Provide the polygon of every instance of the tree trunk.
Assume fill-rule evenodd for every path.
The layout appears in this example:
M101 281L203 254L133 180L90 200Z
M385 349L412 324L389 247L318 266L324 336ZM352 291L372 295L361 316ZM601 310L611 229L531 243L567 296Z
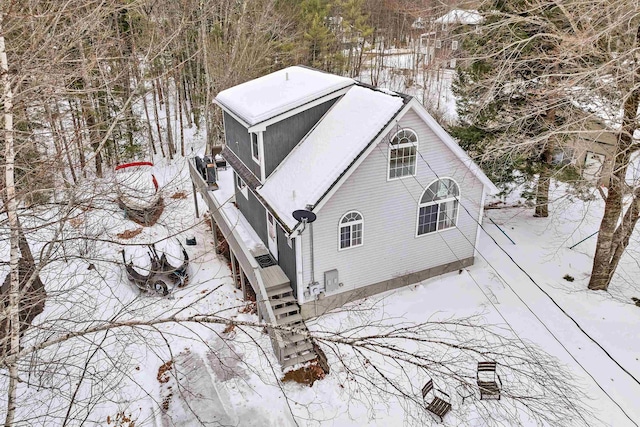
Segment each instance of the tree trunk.
M154 155L157 154L156 148L155 146L153 132L148 109L147 100L146 102L147 93L145 92L142 97L143 105L147 126L148 135L150 148L151 148Z
M0 73L2 77L2 104L4 108L5 180L6 208L10 233L10 273L9 304L5 312L9 321L8 334L10 338L10 348L9 355L14 356L19 351L20 343L19 307L20 299L19 274L19 233L15 181L15 159L13 117L13 95L9 73L8 60L5 45L3 22L4 16L0 11ZM5 418L5 427L11 427L14 422L16 406L17 386L19 380L17 359L13 357L8 361L9 384L7 390L7 412Z
M163 157L166 157L163 144L163 141L161 128L159 115L158 102L156 99L156 95L157 93L159 98L159 89L156 84L155 80L152 80L153 94L153 102L157 134L161 151Z
M59 127L58 127L63 144L65 151L66 158L69 168L74 184L77 184L77 178L76 174L73 160L71 156L71 151L68 140L66 136L66 130L63 122L62 115L58 104L56 101L55 105L56 113L59 123Z
M171 123L170 113L171 113L169 98L169 92L168 88L169 84L167 77L165 80L166 87L165 85L166 90L164 91L165 95L165 115L166 121L167 143L168 151L169 155L169 159L172 160L175 153L175 148Z
M102 178L103 174L102 165L102 154L100 148L100 135L95 118L96 118L96 112L89 97L91 92L91 81L86 67L82 64L82 86L85 90L85 93L81 95L81 102L82 114L85 119L85 122L89 130L90 144L94 150L95 154L94 158L97 177ZM78 48L81 55L82 62L86 64L86 58L84 52L84 48L80 42Z
M84 146L81 128L81 120L79 115L74 107L75 103L70 99L68 99L68 102L74 127L74 137L76 142L80 163L80 167L83 175L86 179L85 159L84 150Z
M623 121L618 137L611 178L605 202L605 209L599 230L591 275L588 288L592 290L607 290L618 263L627 245L637 219L637 190L633 202L623 217L623 211L624 207L623 200L626 184L625 180L631 154L640 148L634 144L632 136L637 127L636 122L636 116L640 103L640 89L635 89L625 102ZM617 224L622 217L622 223Z
M534 215L534 217L548 217L549 213L548 208L550 183L552 172L552 166L554 145L550 138L546 143L542 156L542 164L536 188L536 205ZM552 122L551 126L553 126L553 121L555 121L555 111L551 110L548 114L548 119Z
M185 153L184 131L183 112L183 101L182 82L181 75L182 67L178 67L176 71L174 79L174 82L176 86L177 104L176 102L178 119L180 140L180 148L181 156L184 157Z

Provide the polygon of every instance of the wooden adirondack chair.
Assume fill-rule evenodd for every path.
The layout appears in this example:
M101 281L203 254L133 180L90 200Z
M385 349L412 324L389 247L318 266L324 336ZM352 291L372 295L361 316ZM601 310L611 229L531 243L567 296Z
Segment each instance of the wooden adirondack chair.
M441 423L443 421L443 417L448 413L451 408L451 403L448 401L450 398L448 394L436 388L434 388L432 378L422 387L422 393L423 399L427 402L427 395L431 393L433 396L432 400L428 402L426 408L427 410L439 418ZM439 397L436 392L442 396L444 397Z
M496 372L497 362L486 362L478 362L477 375L477 383L480 390L480 399L494 399L499 400L502 386L500 378Z

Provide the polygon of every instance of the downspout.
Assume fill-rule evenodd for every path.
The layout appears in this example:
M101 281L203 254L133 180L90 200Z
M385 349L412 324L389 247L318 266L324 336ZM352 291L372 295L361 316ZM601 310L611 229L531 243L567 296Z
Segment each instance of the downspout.
M314 269L315 265L314 264L314 250L313 243L314 245L313 232L313 223L309 223L310 237L310 263L311 283L309 284L313 285L317 282L315 282ZM306 208L307 210L312 211L313 207L313 205L307 205Z

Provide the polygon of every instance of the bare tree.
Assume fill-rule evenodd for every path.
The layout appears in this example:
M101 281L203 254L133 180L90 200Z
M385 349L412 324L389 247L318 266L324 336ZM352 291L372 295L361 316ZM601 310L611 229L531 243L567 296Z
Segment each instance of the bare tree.
M9 303L0 316L0 323L10 320L9 350L0 356L0 389L8 393L0 406L6 409L5 426L25 424L64 425L105 424L95 416L99 405L129 408L130 387L142 395L149 392L135 381L135 368L141 364L136 351L153 354L178 351L171 344L172 336L186 336L208 346L203 330L222 337L229 324L242 331L269 363L275 363L262 329L276 326L234 317L245 303L215 309L202 303L220 288L215 287L191 300L166 301L161 312L156 307L158 300L131 292L116 293L110 286L121 281L122 266L116 262L115 247L136 245L113 235L113 219L123 215L114 203L108 166L128 155L123 148L136 139L133 103L152 90L168 116L169 106L184 101L197 120L207 116L207 136L212 139L219 124L207 109L214 92L283 65L288 53L286 45L300 35L275 1L158 2L154 1L40 2L34 0L16 3L0 16L0 54L3 88L4 202L9 243ZM419 393L423 376L430 376L451 386L474 386L469 364L480 356L498 361L511 381L504 394L513 399L513 406L497 416L480 402L473 402L487 422L518 422L517 411L524 408L536 419L554 424L570 418L589 422L582 408L571 399L577 395L561 365L530 345L476 318L432 320L411 326L379 321L364 322L361 329L311 333L311 337L330 353L334 362L343 366L345 377L353 378L351 389L366 388L377 390L382 398L391 396L407 407L407 419L419 425L427 419ZM21 281L35 282L39 276L47 277L47 310L20 334ZM28 159L42 185L26 180L15 182L17 152L26 152L36 139L46 148L45 155ZM19 276L21 232L27 248L34 247L33 264L26 279ZM60 192L54 184L65 180L66 168L75 168L76 180ZM18 115L26 124L17 139L11 122ZM179 89L182 76L190 89L184 98L170 95ZM146 132L160 139L161 121L155 112L156 128ZM131 23L139 25L126 30L129 41L113 40ZM230 274L225 270L212 273L210 281ZM279 366L273 365L273 376L279 380ZM154 410L162 409L162 401L154 402ZM77 143L65 145L63 135ZM171 238L183 228L169 230ZM398 18L398 26L406 26L406 20ZM31 198L35 193L53 197Z

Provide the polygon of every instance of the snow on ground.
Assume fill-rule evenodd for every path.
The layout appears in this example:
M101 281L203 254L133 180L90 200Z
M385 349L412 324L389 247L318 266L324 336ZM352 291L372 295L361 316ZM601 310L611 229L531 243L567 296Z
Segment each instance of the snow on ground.
M310 387L292 383L280 384L280 369L272 353L268 337L260 330L237 326L166 323L153 328L124 328L95 334L89 339L70 340L41 352L27 363L37 363L29 388L20 384L18 418L37 416L39 425L60 425L68 410L65 404L73 395L77 403L69 413L78 425L112 425L115 418L131 417L137 426L189 426L221 423L242 426L382 426L429 425L433 421L420 407L420 389L429 374L404 367L408 376L397 381L417 398L413 404L381 392L380 383L361 385L371 365L344 352L342 361L325 345L333 372ZM602 200L579 201L562 186L556 188L550 219L532 218L530 209L519 207L489 211L483 227L581 327L630 373L624 373L514 265L491 239L483 233L475 265L460 273L453 273L353 303L341 310L309 322L309 327L320 335L341 331L353 336L445 319L497 327L498 331L537 345L565 364L585 395L581 403L594 409L600 419L589 419L590 425L628 426L640 421L640 410L637 405L640 387L630 376L640 377L640 341L636 332L640 311L629 299L640 294L639 232L634 237L608 292L593 292L586 290L595 236L572 249L568 248L596 231L603 208ZM95 326L103 322L159 319L178 313L183 316L212 312L226 319L257 321L256 315L246 312L240 291L234 289L226 261L214 254L211 233L201 219L196 219L185 161L156 160L155 174L164 190L165 210L158 223L128 240L117 235L140 227L123 216L108 188L79 190L79 194L97 194L85 208L73 210L59 238L67 239L67 249L41 275L50 299L37 322L51 332ZM184 238L194 234L199 244L187 248L191 260L189 284L167 298L141 293L127 281L120 263L120 248L144 258L144 244ZM446 382L437 369L432 373L438 386L451 394L453 408L444 425L486 425L487 417L532 425L533 421L507 398L479 405L462 402L455 384ZM438 348L394 340L394 344L411 354L437 349L429 355L464 379L473 379L474 360L459 358L456 352L437 352ZM35 254L46 248L46 241L55 235L50 226L31 236ZM26 225L56 218L57 211L49 209L24 220ZM202 153L203 136L191 131L186 134L194 153ZM490 335L467 333L468 343L497 345ZM35 327L26 336L24 346L43 338ZM488 219L493 219L517 244L512 244ZM225 188L232 188L231 173L223 173ZM401 373L397 365L387 364L384 372ZM514 386L513 376L505 375L505 389ZM224 207L227 215L238 215L231 203ZM88 366L89 377L80 382L82 366ZM80 234L97 240L72 240ZM442 328L429 329L438 338ZM572 283L562 278L567 274L575 279ZM1 378L0 389L5 387L6 376ZM406 88L386 86L407 93ZM239 229L245 225L238 216Z
M637 236L621 265L621 272L614 278L610 293L588 291L586 287L595 240L588 240L573 250L567 248L596 231L603 205L601 201L583 202L566 196L567 187L561 186L555 190L557 199L552 208L552 217L548 219L532 218L531 209L517 208L489 211L488 216L502 226L517 245L512 244L495 226L485 220L485 229L540 285L571 316L630 374L625 373L537 288L506 256L488 236L483 236L476 264L460 275L454 273L413 286L354 303L335 314L324 316L308 324L317 332L347 330L374 322L417 324L434 315L457 318L480 313L485 323L505 326L505 321L524 340L531 341L560 360L569 367L574 380L582 387L591 400L584 403L598 410L601 420L589 420L590 425L634 425L623 411L636 423L640 422L640 409L637 405L640 386L630 375L640 379L639 345L636 328L640 316L640 309L633 304L628 296L640 294L640 285L630 277L640 277L640 269L634 258L640 246ZM363 421L373 425L403 425L399 420L408 414L399 403L372 398L379 406L377 411L368 411L353 404L358 397L349 395L342 388L352 374L344 372L334 357L335 372L319 386L316 392L304 391L308 399L323 408L333 408L325 411L326 419L317 425L362 425ZM485 425L485 419L474 423L466 406L456 397L451 415L447 422L451 425ZM414 388L418 388L429 378L424 374L412 381ZM335 395L326 390L330 382L335 382L342 394ZM455 388L445 384L438 384L455 397ZM566 273L575 278L573 283L562 279Z
M431 114L435 114L441 117L440 124L444 121L455 121L457 117L455 106L455 98L452 92L452 83L455 76L455 70L449 69L432 70L424 68L420 65L416 67L416 52L409 49L402 49L383 57L383 66L377 71L372 57L365 60L366 66L362 68L361 73L356 79L365 83L376 85L383 88L413 96L424 105Z

